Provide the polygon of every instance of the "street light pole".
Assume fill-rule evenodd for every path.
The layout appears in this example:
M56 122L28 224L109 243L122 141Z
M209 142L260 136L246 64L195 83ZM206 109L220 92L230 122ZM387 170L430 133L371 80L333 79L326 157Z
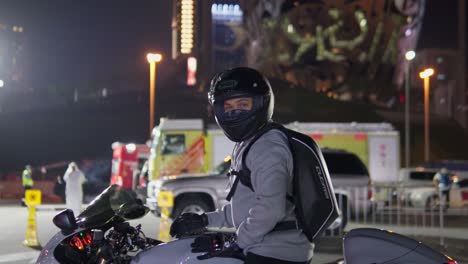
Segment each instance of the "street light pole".
M148 53L147 55L147 59L150 65L150 98L149 123L149 138L151 138L153 127L154 129L154 121L155 103L156 81L156 63L161 61L162 60L162 56L163 55L159 54Z
M405 53L405 58L407 61L405 71L405 167L409 169L410 163L410 89L411 81L410 77L411 65L411 61L415 58L416 54L414 51L409 51Z
M152 128L153 130L154 124L154 119L155 99L155 91L156 71L156 62L152 61L150 63L150 111L149 130L149 138L151 138Z
M425 77L424 80L424 110L425 130L425 161L428 162L429 160L429 152L430 146L429 148L430 141L429 122L430 122L429 117L429 77Z
M430 158L429 156L430 150L430 145L429 118L429 91L430 87L429 78L434 74L434 70L430 68L428 68L421 72L420 72L419 76L424 80L424 118L425 140L425 149L424 154L425 162L428 162Z

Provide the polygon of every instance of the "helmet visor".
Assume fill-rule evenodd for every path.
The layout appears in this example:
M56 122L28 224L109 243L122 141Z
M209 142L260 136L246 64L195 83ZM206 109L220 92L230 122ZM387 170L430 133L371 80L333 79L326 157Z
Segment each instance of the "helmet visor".
M262 100L261 96L249 96L241 95L233 97L229 98L225 98L221 100L217 100L214 104L215 113L218 119L222 122L238 122L243 120L249 117L259 110L262 106Z

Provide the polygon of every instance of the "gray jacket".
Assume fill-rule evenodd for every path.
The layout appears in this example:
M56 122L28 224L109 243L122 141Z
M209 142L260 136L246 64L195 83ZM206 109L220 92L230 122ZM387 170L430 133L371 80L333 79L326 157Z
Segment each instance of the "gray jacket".
M270 232L278 222L295 219L294 206L286 198L287 193L291 193L293 164L292 155L289 149L286 136L280 131L273 129L261 136L252 146L246 158L247 167L251 170L251 180L254 192L239 182L236 191L229 204L214 212L207 213L208 217L209 227L233 227L237 229L238 245L243 248L245 254L249 252L268 257L290 261L307 261L312 257L314 247L300 230L293 230ZM249 141L247 140L235 146L232 162L235 170L239 171L242 167L242 154ZM230 177L231 186L234 179Z

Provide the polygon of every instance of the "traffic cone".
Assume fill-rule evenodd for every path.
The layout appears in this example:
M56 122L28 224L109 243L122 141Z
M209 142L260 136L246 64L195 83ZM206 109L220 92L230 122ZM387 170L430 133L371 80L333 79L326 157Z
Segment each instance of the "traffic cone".
M28 247L35 248L41 248L41 246L38 240L37 239L37 232L36 211L36 207L34 206L29 206L29 213L28 217L26 233L26 237L24 241L23 240L23 245Z
M162 207L161 210L160 226L159 231L159 236L158 238L160 241L167 242L171 240L171 236L169 230L170 232L170 227L172 222L169 216L169 212L168 207Z

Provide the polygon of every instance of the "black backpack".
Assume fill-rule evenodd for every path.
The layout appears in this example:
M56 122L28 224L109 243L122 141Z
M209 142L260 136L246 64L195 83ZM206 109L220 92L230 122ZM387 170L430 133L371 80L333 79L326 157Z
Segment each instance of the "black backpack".
M281 125L276 123L269 123L266 127L253 138L246 147L243 153L242 160L242 168L239 172L231 169L227 176L237 175L226 200L230 201L233 196L239 181L244 185L254 191L251 183L250 172L246 165L246 157L251 147L256 141L260 137L271 129L277 129L284 133L288 139L289 145L293 158L293 191L292 195L288 195L287 199L295 204L295 214L298 221L287 221L278 223L272 231L280 231L294 229L301 229L311 243L341 214L335 196L328 170L324 159L319 147L311 137L295 131L288 129Z

